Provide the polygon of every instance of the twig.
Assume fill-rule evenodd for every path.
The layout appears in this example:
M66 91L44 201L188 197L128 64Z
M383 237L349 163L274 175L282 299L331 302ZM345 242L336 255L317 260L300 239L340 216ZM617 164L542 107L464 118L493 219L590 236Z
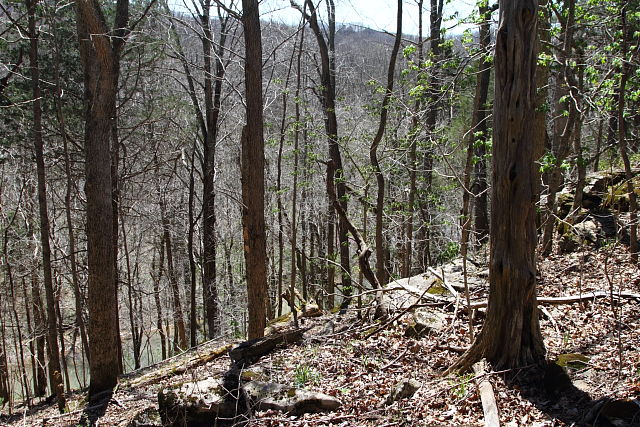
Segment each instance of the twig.
M393 365L399 360L405 356L405 355L409 350L409 348L407 348L397 357L379 369L382 371L383 371L387 369Z
M554 318L548 310L543 306L538 306L539 310L549 319L554 327L554 328L559 335L561 334L561 333L557 324L557 323Z

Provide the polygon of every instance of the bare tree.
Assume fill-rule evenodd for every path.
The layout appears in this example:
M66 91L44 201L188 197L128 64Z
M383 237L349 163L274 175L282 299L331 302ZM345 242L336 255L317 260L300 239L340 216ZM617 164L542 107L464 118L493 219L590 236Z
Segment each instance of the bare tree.
M58 342L56 307L51 262L51 249L49 237L50 229L50 224L47 205L46 184L43 142L42 112L41 101L42 95L40 85L38 54L38 33L36 29L36 0L28 0L27 4L29 16L28 21L30 44L29 56L33 97L33 141L36 160L37 178L37 189L40 225L40 240L42 247L42 261L46 302L47 324L47 344L49 360L49 379L51 390L57 397L58 409L63 413L65 406L64 386L62 382L59 347Z

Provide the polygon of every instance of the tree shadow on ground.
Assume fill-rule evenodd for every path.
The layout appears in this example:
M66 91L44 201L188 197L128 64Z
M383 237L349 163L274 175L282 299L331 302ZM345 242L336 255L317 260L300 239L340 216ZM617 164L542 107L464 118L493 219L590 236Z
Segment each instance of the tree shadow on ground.
M546 414L551 418L561 421L567 425L603 427L616 426L640 426L640 407L634 401L615 400L607 398L593 400L589 394L575 387L565 370L553 362L548 362L544 365L512 372L505 379L508 385L519 390L523 398L527 399L542 412Z
M106 410L114 394L113 390L108 390L92 396L80 419L79 424L81 426L96 426L98 419L105 415Z

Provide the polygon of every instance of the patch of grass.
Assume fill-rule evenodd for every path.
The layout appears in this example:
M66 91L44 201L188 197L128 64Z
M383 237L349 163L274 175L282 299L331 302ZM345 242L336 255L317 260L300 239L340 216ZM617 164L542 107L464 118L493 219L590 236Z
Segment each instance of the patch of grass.
M321 375L316 370L306 364L295 366L294 373L294 384L298 387L303 387L307 385L312 385L320 383Z

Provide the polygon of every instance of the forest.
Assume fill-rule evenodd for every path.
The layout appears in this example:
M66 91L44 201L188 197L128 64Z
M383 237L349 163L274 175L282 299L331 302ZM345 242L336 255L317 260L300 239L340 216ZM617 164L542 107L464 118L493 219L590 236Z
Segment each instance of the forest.
M469 14L458 0L388 0L396 24L391 31L343 21L340 0L292 0L282 7L267 0L0 0L0 425L214 426L347 425L640 425L640 281L637 226L640 189L640 0L477 0ZM295 22L272 10L284 7Z

